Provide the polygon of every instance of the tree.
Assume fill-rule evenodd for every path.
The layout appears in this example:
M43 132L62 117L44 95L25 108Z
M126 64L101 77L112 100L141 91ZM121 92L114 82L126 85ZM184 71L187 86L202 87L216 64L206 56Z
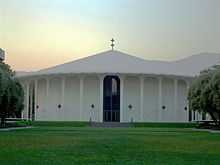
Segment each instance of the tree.
M193 82L190 88L188 96L189 102L189 106L191 110L201 112L208 113L211 117L215 123L216 125L220 127L220 66L215 66L211 68L200 73L200 74Z
M1 125L5 126L5 120L7 116L17 116L16 114L20 113L22 110L23 109L24 93L23 89L21 85L16 79L14 76L15 75L13 71L11 70L9 65L5 64L2 62L0 62L0 111Z

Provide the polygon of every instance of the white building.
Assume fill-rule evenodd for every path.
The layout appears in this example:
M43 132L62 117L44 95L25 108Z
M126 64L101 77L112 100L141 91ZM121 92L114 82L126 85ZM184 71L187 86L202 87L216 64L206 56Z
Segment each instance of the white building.
M193 120L202 120L202 115L195 113L189 113L187 98L187 91L193 78L202 70L220 62L220 55L213 55L212 60L207 61L203 59L200 61L194 56L182 60L170 62L154 61L149 61L142 59L117 51L107 51L95 55L39 71L21 75L17 75L24 87L25 93L25 108L22 115L24 118L42 121L92 121L101 122L106 121L129 122L187 122Z

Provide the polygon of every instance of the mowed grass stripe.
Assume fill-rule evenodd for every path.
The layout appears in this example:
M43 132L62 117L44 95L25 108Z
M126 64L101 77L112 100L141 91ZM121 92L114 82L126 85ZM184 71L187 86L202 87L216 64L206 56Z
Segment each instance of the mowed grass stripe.
M19 130L0 133L0 163L3 164L55 164L220 164L220 134L213 134L206 132L199 132L193 131L189 128L101 128L79 127L74 127L36 126L35 128L24 130Z

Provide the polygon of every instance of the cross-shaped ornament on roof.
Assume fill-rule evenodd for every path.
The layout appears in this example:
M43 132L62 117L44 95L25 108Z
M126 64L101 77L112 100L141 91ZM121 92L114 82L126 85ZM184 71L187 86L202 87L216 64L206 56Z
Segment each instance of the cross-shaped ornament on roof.
M114 50L115 42L114 44L115 41L112 37L111 42L111 46L113 51Z

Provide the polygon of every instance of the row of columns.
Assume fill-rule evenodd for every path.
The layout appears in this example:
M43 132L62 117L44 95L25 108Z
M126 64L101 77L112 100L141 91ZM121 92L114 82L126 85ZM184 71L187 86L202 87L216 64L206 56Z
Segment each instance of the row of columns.
M140 122L144 122L143 116L144 110L144 83L145 77L143 76L139 76L140 80ZM120 83L120 121L123 122L123 109L124 109L123 105L124 91L124 82L125 76L123 75L119 75ZM100 105L99 122L103 122L103 87L104 79L106 75L99 75L100 87ZM83 110L84 90L84 81L85 77L86 76L83 75L79 76L80 82L80 120L82 120L83 114ZM158 111L159 109L158 120L161 121L162 119L161 109L162 107L162 77L158 77L158 98ZM174 115L176 116L177 112L178 104L177 106L178 90L178 80L174 79ZM29 117L28 111L30 103L29 104L30 86L30 82L26 82L26 105L27 112L26 114L28 119L28 115ZM65 104L64 103L65 91L65 77L62 77L61 84L61 105ZM37 116L37 108L38 102L37 98L38 88L38 81L36 78L34 82L35 96L35 116ZM50 97L49 92L50 85L49 78L46 78L46 97L48 98ZM187 117L189 116L189 112L188 103L187 106ZM189 88L189 84L187 81L187 91Z
M161 109L163 105L162 104L162 82L163 78L162 77L158 77L158 111L159 109L158 117L158 121L162 121L162 114ZM144 102L144 81L145 77L143 76L141 76L140 79L140 118L141 122L144 122L143 116L144 104L143 106ZM173 111L175 117L176 115L177 117L178 104L177 100L178 96L178 79L174 79L174 113ZM187 119L188 121L189 112L188 101L187 104ZM189 83L188 81L186 82L187 86L187 92L189 89Z
M161 110L163 105L162 104L162 84L163 78L161 77L159 77L158 80L159 83L158 84L159 93L158 96L159 94L158 104L159 108L158 106L159 113L158 118L159 121L162 121L162 116L161 112L162 114ZM174 79L173 82L174 80L174 105L173 103L174 108L174 112L173 112L175 117L177 116L178 108L178 79ZM186 116L188 122L189 119L189 106L188 101L186 98L187 102L186 105L187 109L187 113ZM188 93L190 85L188 81L184 81L186 82L186 87L187 93Z
M30 119L31 120L33 116L32 111L31 107L32 109L33 100L35 103L34 109L36 109L37 95L37 91L38 81L36 80L33 81L33 86L32 86L33 88L31 88L31 84L30 81L28 81L25 83L26 87L24 89L26 90L25 95L26 97L25 98L26 106L25 104L26 110L25 112L22 112L22 118L28 119L28 120ZM34 101L32 97L33 95L33 90L34 88L34 96L35 94ZM35 117L36 115L36 110L35 112Z
M212 119L209 114L207 114L205 115L205 119L203 119L203 114L196 111L191 111L191 121L197 121L208 120L212 120Z

